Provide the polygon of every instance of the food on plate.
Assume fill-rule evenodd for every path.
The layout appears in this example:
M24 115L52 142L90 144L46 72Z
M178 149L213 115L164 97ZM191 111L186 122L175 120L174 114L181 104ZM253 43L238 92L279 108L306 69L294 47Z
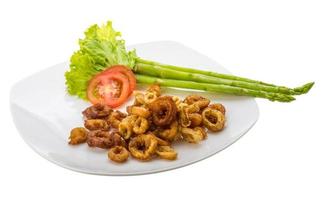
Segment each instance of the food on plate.
M188 115L189 119L191 122L190 126L192 127L196 127L201 125L202 121L202 116L198 113L192 113Z
M185 98L183 102L189 105L194 105L200 110L208 106L210 102L210 100L203 97L199 95L189 95L189 96Z
M149 127L149 123L147 119L143 117L140 116L139 115L134 123L133 128L133 132L136 134L141 134L145 133L148 129Z
M209 105L209 108L214 109L220 111L224 116L226 111L225 108L222 104L218 103L213 104Z
M118 128L120 123L127 115L127 114L120 112L122 111L117 110L112 112L108 115L107 123L108 121L109 126L110 126L114 128Z
M151 84L147 90L147 94L153 94L157 97L159 97L161 95L161 91L160 86L159 84L152 84L152 86Z
M137 116L135 115L130 115L123 119L119 125L119 133L124 139L129 140L133 133L134 124L137 119Z
M191 128L187 128L183 127L181 130L182 135L184 139L185 140L190 143L197 143L207 138L207 134L204 129L205 128L199 127Z
M170 144L170 142L162 139L156 136L151 132L148 132L147 136L148 135L149 135L153 137L157 140L159 146L169 146Z
M173 141L176 137L178 133L178 123L176 120L174 121L168 126L164 128L163 127L159 128L158 132L157 133L158 137L159 137L167 141Z
M176 118L177 109L176 105L173 100L172 97L168 96L164 96L156 99L152 102L149 105L149 109L151 110L152 114L152 118L155 125L159 126L163 126L170 125Z
M158 144L156 139L150 135L137 135L137 136L131 139L129 143L129 150L131 154L133 157L143 161L150 160L155 153Z
M223 104L210 104L210 100L202 96L194 95L190 95L181 100L178 96L161 95L161 91L159 85L150 85L148 89L144 92L134 92L135 97L134 104L126 107L127 114L116 110L112 110L109 106L97 104L91 106L85 109L82 113L85 120L84 127L72 128L69 144L76 145L86 142L91 147L95 147L108 150L108 158L115 162L121 163L126 161L130 155L135 159L143 161L148 161L157 158L168 160L175 160L178 155L173 146L178 142L199 143L207 138L207 130L213 131L221 131L225 125L225 115L222 113L225 108ZM155 97L150 101L146 100L151 93Z
M125 147L121 146L114 146L116 147L112 147L108 152L108 158L113 161L121 163L126 161L127 160L129 156L129 152L128 151Z
M89 107L82 112L84 117L87 119L99 119L107 117L113 110L108 106L104 104L94 104L94 106Z
M144 118L148 118L149 117L151 113L149 109L144 107L136 106L132 105L134 106L127 106L127 113L132 115L136 115Z
M136 86L136 79L131 69L125 66L121 65L115 65L110 68L97 74L88 82L87 93L87 97L90 102L94 104L104 104L109 106L113 108L122 105L127 99L131 93L135 90Z
M176 96L162 95L160 87L168 87L192 89L233 95L257 97L282 102L290 102L295 100L295 95L305 94L313 87L314 81L295 88L290 88L232 75L196 69L164 64L138 57L135 50L128 51L125 46L125 42L121 37L121 33L114 30L110 21L103 26L93 25L86 30L84 39L79 40L79 50L73 53L70 62L70 68L65 74L67 90L68 94L77 96L82 99L87 100L93 104L82 112L84 120L84 127L78 127L71 130L68 144L73 145L87 143L89 147L105 149L109 159L115 162L122 163L128 160L129 155L136 160L147 161L158 158L168 160L177 160L178 154L174 148L175 144L182 142L194 144L202 143L207 137L208 132L219 132L225 128L227 111L222 103L211 103L210 100L200 95L192 94L183 99ZM123 105L133 93L134 99L133 104L126 107L126 113L113 109ZM136 90L136 83L149 85L148 89L144 92Z
M96 130L88 133L87 140L86 140L88 145L91 147L96 147L106 149L110 148L114 146L126 146L126 142L125 141L119 134L115 132L111 132L102 130Z
M103 148L105 149L110 147L111 146L110 133L107 131L99 130L95 130L90 132L87 137L87 144L91 147L96 147Z
M90 102L94 104L105 104L111 107L117 107L123 104L127 99L131 93L132 93L133 89L131 85L131 81L122 73L117 71L113 72L109 72L110 69L98 74L92 78L88 84L87 93L87 97ZM126 68L126 70L130 70L127 68L122 66L122 68Z
M161 158L169 160L175 160L177 157L177 153L174 149L169 146L158 146L156 152L157 155Z
M69 144L74 145L86 142L87 138L88 132L85 128L81 127L77 127L77 128L72 129L69 137Z
M128 93L132 93L135 90L136 86L136 79L134 75L134 74L131 69L123 65L113 65L108 69L104 71L104 74L109 74L118 72L124 75L125 75L129 82L130 92Z
M87 119L89 120L85 120L84 125L87 129L91 131L94 130L100 130L98 129L104 130L108 130L109 128L109 126L106 120L100 119Z
M72 54L70 62L70 68L65 74L67 90L70 95L75 95L94 104L100 103L114 108L123 104L133 92L136 87L136 83L147 84L156 84L154 88L150 88L146 94L137 98L135 105L148 104L155 100L158 96L158 86L169 87L184 88L222 93L263 98L273 101L288 102L295 100L295 95L299 95L307 93L315 83L311 82L296 88L290 88L232 75L202 70L159 63L138 57L135 50L128 51L125 46L125 42L121 37L121 33L114 30L112 26L112 22L108 21L105 25L101 26L95 25L90 26L85 32L85 37L79 40L80 49ZM206 105L207 101L200 101L201 110ZM191 97L191 101L187 99L186 103L196 100Z
M225 117L223 113L215 109L211 108L207 107L209 108L205 108L202 112L203 123L206 128L214 132L219 131L224 128L225 121Z

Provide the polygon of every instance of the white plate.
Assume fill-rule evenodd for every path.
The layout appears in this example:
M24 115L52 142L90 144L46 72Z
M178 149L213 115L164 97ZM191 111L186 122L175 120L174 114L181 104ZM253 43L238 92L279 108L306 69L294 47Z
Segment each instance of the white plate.
M68 69L69 63L62 63L48 68L21 81L12 88L10 97L11 109L15 124L23 139L39 154L46 159L63 167L80 172L104 175L132 175L152 173L178 168L188 165L206 158L222 150L237 140L249 130L257 120L259 115L257 104L253 98L232 96L210 93L169 89L164 89L164 93L184 97L192 93L202 93L203 96L210 98L212 102L220 102L224 104L227 109L227 127L221 132L212 134L208 134L208 139L198 144L178 144L174 146L178 153L178 159L174 161L169 161L157 159L147 162L142 162L132 159L123 164L115 164L107 159L107 154L105 150L88 148L88 146L84 144L76 146L71 146L67 144L69 132L72 128L83 124L81 111L90 105L88 103L66 94L65 87L64 72ZM179 43L166 41L161 41L132 46L131 48L136 48L138 55L141 57L154 60L165 63L193 67L226 73L230 73L228 71L211 59ZM120 110L125 110L123 105Z

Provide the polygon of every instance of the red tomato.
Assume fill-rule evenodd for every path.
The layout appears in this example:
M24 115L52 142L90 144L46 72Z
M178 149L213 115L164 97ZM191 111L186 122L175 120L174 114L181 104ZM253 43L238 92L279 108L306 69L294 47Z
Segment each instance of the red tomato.
M87 96L90 102L94 104L100 103L105 104L113 108L117 107L121 105L126 101L130 94L130 84L125 75L121 73L117 72L107 73L102 72L94 77L94 78L90 80L87 90Z
M122 65L114 65L112 66L101 73L106 73L119 72L123 74L128 78L130 87L130 94L135 90L136 86L136 79L134 74L130 68L126 66Z

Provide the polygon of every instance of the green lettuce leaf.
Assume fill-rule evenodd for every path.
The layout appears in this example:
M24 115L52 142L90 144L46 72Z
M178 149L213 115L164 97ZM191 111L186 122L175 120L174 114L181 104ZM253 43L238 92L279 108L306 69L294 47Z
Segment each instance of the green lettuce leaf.
M108 21L105 25L99 26L95 24L88 28L85 32L85 38L79 40L80 49L72 54L70 61L70 69L65 74L67 90L70 95L75 95L83 99L87 99L86 93L89 80L96 74L113 65L120 64L133 68L135 65L136 54L135 50L131 51L127 51L125 47L125 41L121 37L121 33L114 30L112 26L112 22Z

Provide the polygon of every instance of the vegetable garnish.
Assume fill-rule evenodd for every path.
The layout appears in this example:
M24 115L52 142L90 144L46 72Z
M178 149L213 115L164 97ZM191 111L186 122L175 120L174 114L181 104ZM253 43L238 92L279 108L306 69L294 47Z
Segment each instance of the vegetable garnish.
M114 72L106 72L104 71L94 77L90 82L88 86L87 92L87 96L89 101L94 104L99 104L97 103L105 104L113 108L122 105L130 95L131 91L130 83L128 77L118 71Z
M89 81L98 73L108 68L109 66L118 65L118 64L127 66L131 68L135 66L135 60L136 56L135 51L126 51L124 40L120 39L121 33L116 31L112 28L112 24L109 20L106 25L100 27L97 25L93 25L85 31L85 38L79 40L80 49L71 56L70 62L70 70L65 73L67 90L70 95L75 95L83 99L87 100L87 89Z
M125 66L121 65L115 65L113 66L112 66L108 69L103 72L105 74L110 73L117 72L121 73L126 76L129 82L130 90L129 94L130 94L135 90L136 86L136 79L134 73L133 74L132 70Z
M127 51L125 47L125 42L121 37L121 33L114 30L112 26L112 22L108 21L104 26L93 25L86 30L84 39L79 40L80 49L71 56L70 70L65 73L67 90L70 95L75 95L83 99L87 99L87 89L89 81L98 73L111 68L114 65L124 65L128 67L135 73L138 83L144 83L149 84L156 83L165 87L175 87L209 91L237 95L250 96L268 99L272 101L289 102L295 100L294 95L306 94L313 86L315 82L311 82L296 88L290 88L232 75L194 69L164 64L139 58L136 54L135 50ZM131 90L129 93L130 95L135 87L131 81L133 76L132 73L127 73Z

